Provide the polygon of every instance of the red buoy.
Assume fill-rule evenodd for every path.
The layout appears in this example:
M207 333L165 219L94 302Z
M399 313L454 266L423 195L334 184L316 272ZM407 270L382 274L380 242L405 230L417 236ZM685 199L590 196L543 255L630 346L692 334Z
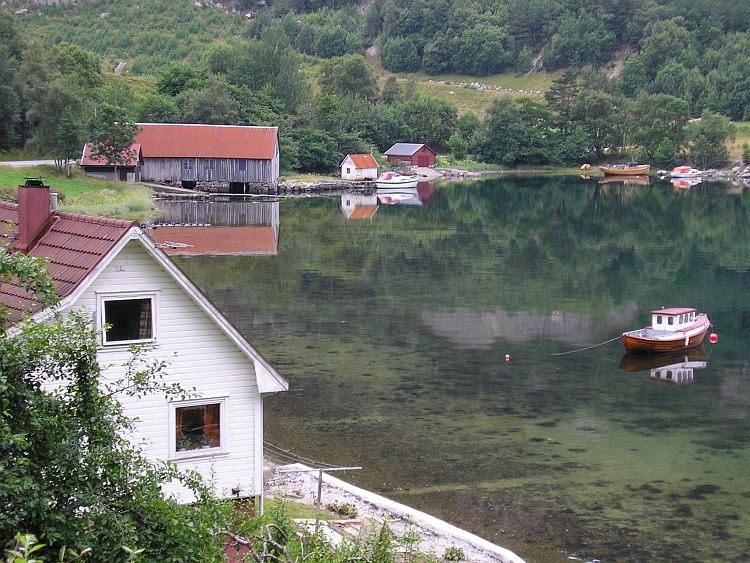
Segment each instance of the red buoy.
M709 341L713 344L715 344L718 340L718 335L715 333L711 333L709 336Z
M505 361L509 361L510 359L510 355L508 354L506 354L505 359Z

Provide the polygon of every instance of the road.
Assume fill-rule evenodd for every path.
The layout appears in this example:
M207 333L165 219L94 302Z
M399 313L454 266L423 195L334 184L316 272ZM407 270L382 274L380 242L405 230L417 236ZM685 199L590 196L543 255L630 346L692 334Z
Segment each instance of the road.
M25 161L0 161L0 166L6 165L11 167L16 168L32 167L40 165L50 165L55 166L55 160L27 160Z

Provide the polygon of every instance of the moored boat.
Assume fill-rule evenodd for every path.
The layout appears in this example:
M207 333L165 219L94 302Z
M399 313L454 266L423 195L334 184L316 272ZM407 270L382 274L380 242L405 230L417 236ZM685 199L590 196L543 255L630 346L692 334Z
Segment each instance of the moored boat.
M693 348L701 344L710 326L710 321L706 314L697 314L696 309L690 308L670 308L652 311L652 325L644 328L623 333L620 338L627 352L634 353L656 353L671 352Z
M419 176L405 176L393 171L389 171L381 174L376 181L376 185L378 189L385 188L415 188L419 181Z
M686 166L681 166L679 167L675 167L671 173L671 178L695 178L699 177L703 173L700 170Z
M650 165L624 164L623 165L599 166L599 168L605 175L618 176L631 176L648 175L650 170Z

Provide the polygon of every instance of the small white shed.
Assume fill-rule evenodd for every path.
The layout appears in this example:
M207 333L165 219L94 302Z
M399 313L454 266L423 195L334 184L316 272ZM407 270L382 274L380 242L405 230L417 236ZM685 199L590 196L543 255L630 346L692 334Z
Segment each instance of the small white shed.
M341 164L341 178L345 180L364 181L377 179L378 173L378 163L372 154L349 154Z

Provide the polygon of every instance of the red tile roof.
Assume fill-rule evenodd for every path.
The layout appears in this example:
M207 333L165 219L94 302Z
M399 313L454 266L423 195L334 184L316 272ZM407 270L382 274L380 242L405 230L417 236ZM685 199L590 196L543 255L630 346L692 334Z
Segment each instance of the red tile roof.
M370 154L350 154L349 157L356 168L361 169L365 169L378 168L378 164L374 157Z
M87 143L84 147L81 162L81 166L113 166L108 164L105 158L101 156L92 156L91 153L93 147L93 143ZM141 156L141 145L137 143L130 146L130 154L133 156L127 161L119 166L137 166Z
M163 249L166 254L187 256L198 255L277 255L277 241L275 228L270 226L160 226L147 231L149 235L155 243Z
M48 258L50 271L53 278L56 293L63 298L69 295L132 228L138 226L137 222L82 215L64 212L53 211L41 236L28 250L27 254ZM35 313L41 310L41 305L30 295L13 283L1 283L0 288L0 302L5 302L10 311L10 324L20 321L23 313ZM0 224L18 224L18 205L0 201ZM11 228L11 234L5 234L1 237L9 243L13 237Z
M270 160L275 157L278 135L278 127L266 127L184 124L156 124L138 123L142 130L135 138L141 145L144 158L236 158Z

